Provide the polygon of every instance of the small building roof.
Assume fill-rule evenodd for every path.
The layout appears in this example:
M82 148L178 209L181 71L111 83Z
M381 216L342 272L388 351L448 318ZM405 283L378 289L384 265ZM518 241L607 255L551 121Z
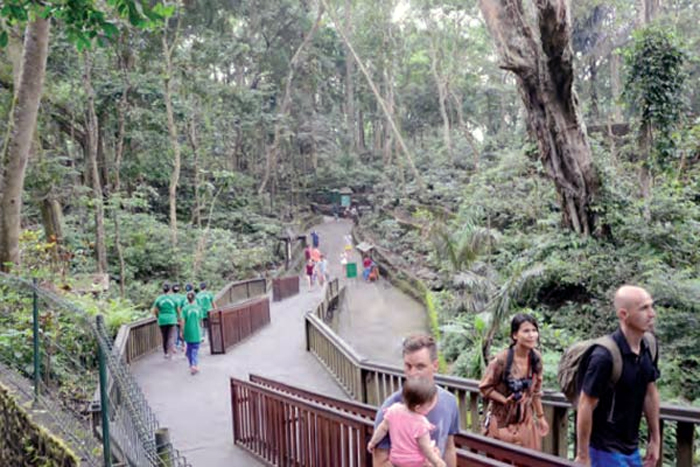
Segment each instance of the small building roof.
M354 247L358 250L363 253L367 253L368 252L375 248L375 246L367 242L364 241Z

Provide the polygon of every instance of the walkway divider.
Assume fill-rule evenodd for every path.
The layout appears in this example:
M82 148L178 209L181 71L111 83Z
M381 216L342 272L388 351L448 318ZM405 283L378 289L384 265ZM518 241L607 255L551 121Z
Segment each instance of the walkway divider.
M333 315L330 311L341 298L345 288L333 289L329 288L323 302L305 315L306 347L330 373L349 397L363 403L378 406L390 395L401 388L405 378L401 368L369 361L356 352L326 324ZM661 404L661 431L671 429L675 443L673 458L677 467L693 467L694 452L694 434L700 423L700 408ZM569 450L568 439L574 428L571 403L559 392L545 391L542 399L546 416L550 426L550 433L543 441L543 451L567 459ZM481 397L476 380L436 374L435 379L439 385L455 395L459 404L461 426L474 434L481 432L481 417L487 402Z
M266 296L233 305L214 309L209 312L209 324L210 350L211 354L224 354L228 348L240 342L266 325L270 323L270 298Z
M272 279L272 298L274 302L280 301L298 294L300 289L299 281L299 276L297 275Z
M530 467L574 466L573 463L551 455L519 447L483 436L467 432L463 432L455 436L455 441L457 448L477 454L484 454L504 462ZM248 376L250 382L273 390L318 403L324 406L337 409L365 419L373 423L377 412L377 407L359 402L343 400L299 388L257 375L252 374Z
M351 408L347 411L348 403L266 380L261 383L230 378L234 444L250 452L266 464L272 466L292 465L300 467L368 467L372 465L371 455L365 448L373 431L373 417L361 413L370 409L360 406L359 411ZM504 467L513 465L458 448L458 467ZM546 464L539 463L521 464L535 467L544 467L568 465L559 462Z
M214 299L214 308L220 308L235 303L255 297L261 296L267 294L267 282L265 278L258 278L233 282L228 284L220 291L216 295Z

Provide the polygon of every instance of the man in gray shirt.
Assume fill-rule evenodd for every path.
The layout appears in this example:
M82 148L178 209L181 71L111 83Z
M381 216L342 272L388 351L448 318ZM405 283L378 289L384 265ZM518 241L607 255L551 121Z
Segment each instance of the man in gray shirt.
M431 438L435 443L448 467L457 467L456 449L453 436L459 432L459 414L456 398L450 393L442 388L438 387L438 401L434 408L426 415L429 422L436 427L431 433ZM434 382L434 376L438 368L437 347L433 338L426 335L412 335L405 339L403 345L404 375L408 378L420 377L428 379ZM373 467L390 467L389 452L391 445L390 437L388 436L373 450ZM379 409L375 418L375 429L383 419L384 410L393 404L401 401L401 391L399 390L387 398Z

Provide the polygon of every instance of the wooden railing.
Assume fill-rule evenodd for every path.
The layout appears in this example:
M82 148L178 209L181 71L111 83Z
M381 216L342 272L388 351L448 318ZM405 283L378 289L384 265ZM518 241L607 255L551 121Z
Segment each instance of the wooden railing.
M573 466L573 463L554 456L522 448L478 435L465 432L456 435L455 440L458 458L458 466L497 466L514 465L532 467L552 467ZM374 418L377 411L376 407L356 402L337 399L288 385L256 375L250 375L247 388L265 389L286 397L289 400L306 402L318 412L339 414L354 420L361 419L366 425L365 445L373 431ZM329 465L371 465L371 461L368 456L362 459L368 464L352 464L349 459L341 459L337 462ZM236 430L243 424L235 420L244 418L241 413L236 413L234 407L234 440L245 436L236 436ZM299 463L293 465L308 465L292 456L289 461ZM240 385L240 381L232 379L232 397L235 393L233 387ZM241 403L232 398L233 407Z
M241 281L238 281L227 284L222 290L217 293L214 299L214 308L219 308L245 300L267 294L267 282L265 278L258 278Z
M526 466L562 466L575 465L571 462L566 461L558 457L519 447L469 432L465 431L455 436L455 443L458 449L462 449L473 452L485 454L505 462ZM377 406L334 398L292 386L257 375L251 374L248 379L256 384L298 397L316 402L322 405L335 408L369 420L373 422L377 412Z
M270 323L270 299L266 296L221 308L217 308L209 312L208 328L210 339L210 348L211 354L224 354L227 349L251 335L264 326Z
M400 389L405 377L400 368L369 361L358 354L324 322L329 313L328 306L337 302L343 291L339 290L334 297L328 297L314 310L305 315L306 347L330 373L349 396L358 401L372 405L380 405L389 395ZM675 425L675 453L672 457L677 467L693 467L695 430L700 424L700 408L661 404L661 421L662 429ZM573 417L568 417L573 407L560 392L545 391L542 399L546 417L550 426L550 433L543 441L543 452L566 458L568 454L568 434L574 428ZM481 415L486 404L478 391L478 381L436 374L435 380L438 384L456 396L459 405L461 426L474 433L481 432Z
M280 301L298 294L299 292L299 275L284 277L272 279L272 300L275 302Z

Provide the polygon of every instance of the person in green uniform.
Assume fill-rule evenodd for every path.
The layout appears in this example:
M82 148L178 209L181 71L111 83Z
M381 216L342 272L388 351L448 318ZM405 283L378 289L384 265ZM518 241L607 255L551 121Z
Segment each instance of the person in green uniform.
M182 316L181 315L182 310L187 303L185 295L180 293L180 285L176 283L172 285L172 296L177 306L178 316ZM176 332L176 339L175 346L178 350L182 349L183 343L181 336L182 332L180 323L178 321Z
M167 283L163 283L163 293L157 297L153 305L153 312L157 319L158 325L161 331L162 339L162 344L165 358L168 358L175 353L174 344L176 326L179 320L178 302L172 293L170 293L170 285Z
M187 302L182 311L182 338L186 344L186 355L189 363L190 371L192 375L196 374L199 370L198 365L198 355L201 339L200 327L201 313L199 306L196 304L194 291L189 291L186 296Z
M209 318L208 317L209 311L213 310L213 305L214 297L212 293L207 290L207 284L204 282L200 282L200 290L196 297L197 304L198 304L202 313L202 321L203 331L202 333L203 339L206 334L206 331L208 327Z

